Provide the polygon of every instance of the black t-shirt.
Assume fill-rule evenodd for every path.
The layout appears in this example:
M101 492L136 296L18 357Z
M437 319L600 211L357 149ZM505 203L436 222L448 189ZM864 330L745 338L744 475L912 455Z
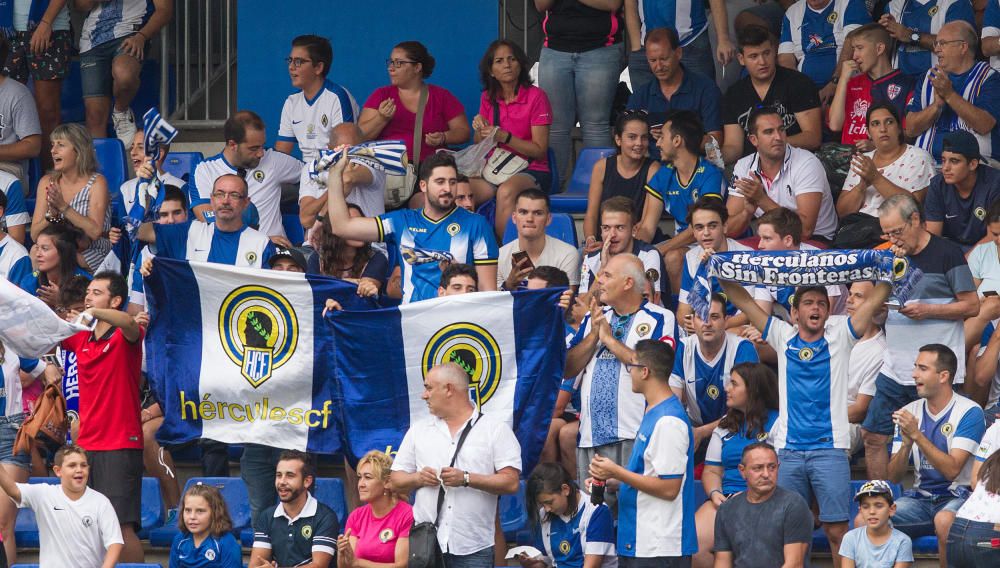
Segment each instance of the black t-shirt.
M577 0L555 0L554 4L543 16L542 28L545 35L545 46L556 51L576 53L588 51L620 42L622 38L623 20L618 10L611 12L590 7Z
M746 130L746 124L750 114L754 109L764 106L775 106L783 117L787 135L792 136L802 132L794 114L798 112L820 107L818 91L813 81L806 75L798 71L778 66L770 88L762 101L758 95L749 77L745 77L728 89L722 100L722 121L724 125L739 124ZM748 155L756 150L745 137L743 155Z

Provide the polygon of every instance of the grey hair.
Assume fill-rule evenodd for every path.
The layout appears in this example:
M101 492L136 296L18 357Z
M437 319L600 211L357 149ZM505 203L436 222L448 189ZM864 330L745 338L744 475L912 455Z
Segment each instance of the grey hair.
M909 220L914 213L918 214L920 221L923 222L923 214L917 201L911 194L896 194L884 200L878 207L878 214L880 218L895 210L903 220Z
M955 20L944 25L954 26L959 34L961 40L967 43L970 53L974 59L979 43L979 38L974 27L969 23L963 20Z
M439 379L462 389L467 389L470 385L470 377L468 373L458 365L454 363L443 363L432 368L430 372L436 372Z
M621 268L621 273L630 278L634 281L636 288L640 294L645 289L646 277L644 266L641 261L636 255L629 253L621 253L614 258L621 258L624 264Z

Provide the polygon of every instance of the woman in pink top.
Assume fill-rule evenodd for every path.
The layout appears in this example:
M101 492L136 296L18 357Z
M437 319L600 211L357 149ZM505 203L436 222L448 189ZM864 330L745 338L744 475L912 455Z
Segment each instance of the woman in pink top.
M473 120L476 143L491 135L499 147L529 160L529 166L497 187L480 178L471 179L471 183L477 205L496 197L495 229L498 239L502 238L507 223L512 214L517 196L526 189L536 188L549 193L552 178L547 158L550 125L552 121L552 113L548 98L543 90L533 85L529 74L530 62L521 47L507 40L497 40L489 45L480 63L480 73L484 91L481 97L479 113Z
M407 568L409 552L409 536L413 521L412 507L389 489L388 484L392 460L387 454L379 451L370 451L359 461L357 469L359 498L367 504L351 512L346 522L344 534L338 537L338 547L337 568Z
M359 120L359 125L364 134L365 140L404 140L411 162L417 162L413 137L421 90L427 88L428 94L422 125L419 161L424 160L439 148L452 144L461 144L468 141L470 129L463 107L456 97L444 88L424 83L433 71L436 62L423 44L415 41L406 41L395 46L387 62L390 85L376 89L365 102Z

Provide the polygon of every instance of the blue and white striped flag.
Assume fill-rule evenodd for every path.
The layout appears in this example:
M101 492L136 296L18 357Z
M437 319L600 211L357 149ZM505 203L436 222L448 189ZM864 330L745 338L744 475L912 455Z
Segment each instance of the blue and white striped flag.
M424 375L433 365L455 361L471 375L470 396L484 412L505 419L516 434L522 449L523 472L527 474L534 467L545 440L562 372L565 354L565 328L558 302L561 289L513 292L485 292L438 298L371 312L338 312L328 318L334 329L334 372L342 396L344 412L341 430L347 434L344 452L353 463L371 449L396 451L411 423L430 416L422 396Z
M143 117L144 139L144 149L147 156L154 158L158 156L160 147L162 145L170 144L176 137L178 133L177 129L163 119L156 107L152 107L147 111Z
M348 149L348 156L354 159L362 160L373 167L382 169L389 175L405 175L407 162L405 144L400 140L376 140L353 146ZM325 173L338 159L340 153L332 150L320 150L318 157L309 163L309 177L325 186Z
M332 332L321 316L326 298L333 298L349 309L366 309L374 304L357 296L355 285L328 277L239 268L215 263L187 262L156 258L151 276L144 281L151 322L146 343L148 377L166 417L157 438L166 443L180 443L204 437L227 443L253 443L328 454L340 450L337 386L329 379L333 362Z

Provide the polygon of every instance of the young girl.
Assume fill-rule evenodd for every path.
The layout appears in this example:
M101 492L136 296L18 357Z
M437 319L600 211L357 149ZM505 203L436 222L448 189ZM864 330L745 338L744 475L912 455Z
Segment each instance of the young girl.
M240 545L232 534L232 522L225 503L219 490L215 487L198 483L190 487L183 496L181 513L178 522L181 534L177 535L172 543L168 568L242 568L242 553Z
M556 568L611 568L617 565L615 538L612 516L606 504L592 505L589 496L580 490L568 472L558 463L542 463L537 466L528 479L526 491L529 512L541 532L541 552L551 560L550 564ZM541 558L528 558L523 555L518 558L522 568L540 568L547 563Z

